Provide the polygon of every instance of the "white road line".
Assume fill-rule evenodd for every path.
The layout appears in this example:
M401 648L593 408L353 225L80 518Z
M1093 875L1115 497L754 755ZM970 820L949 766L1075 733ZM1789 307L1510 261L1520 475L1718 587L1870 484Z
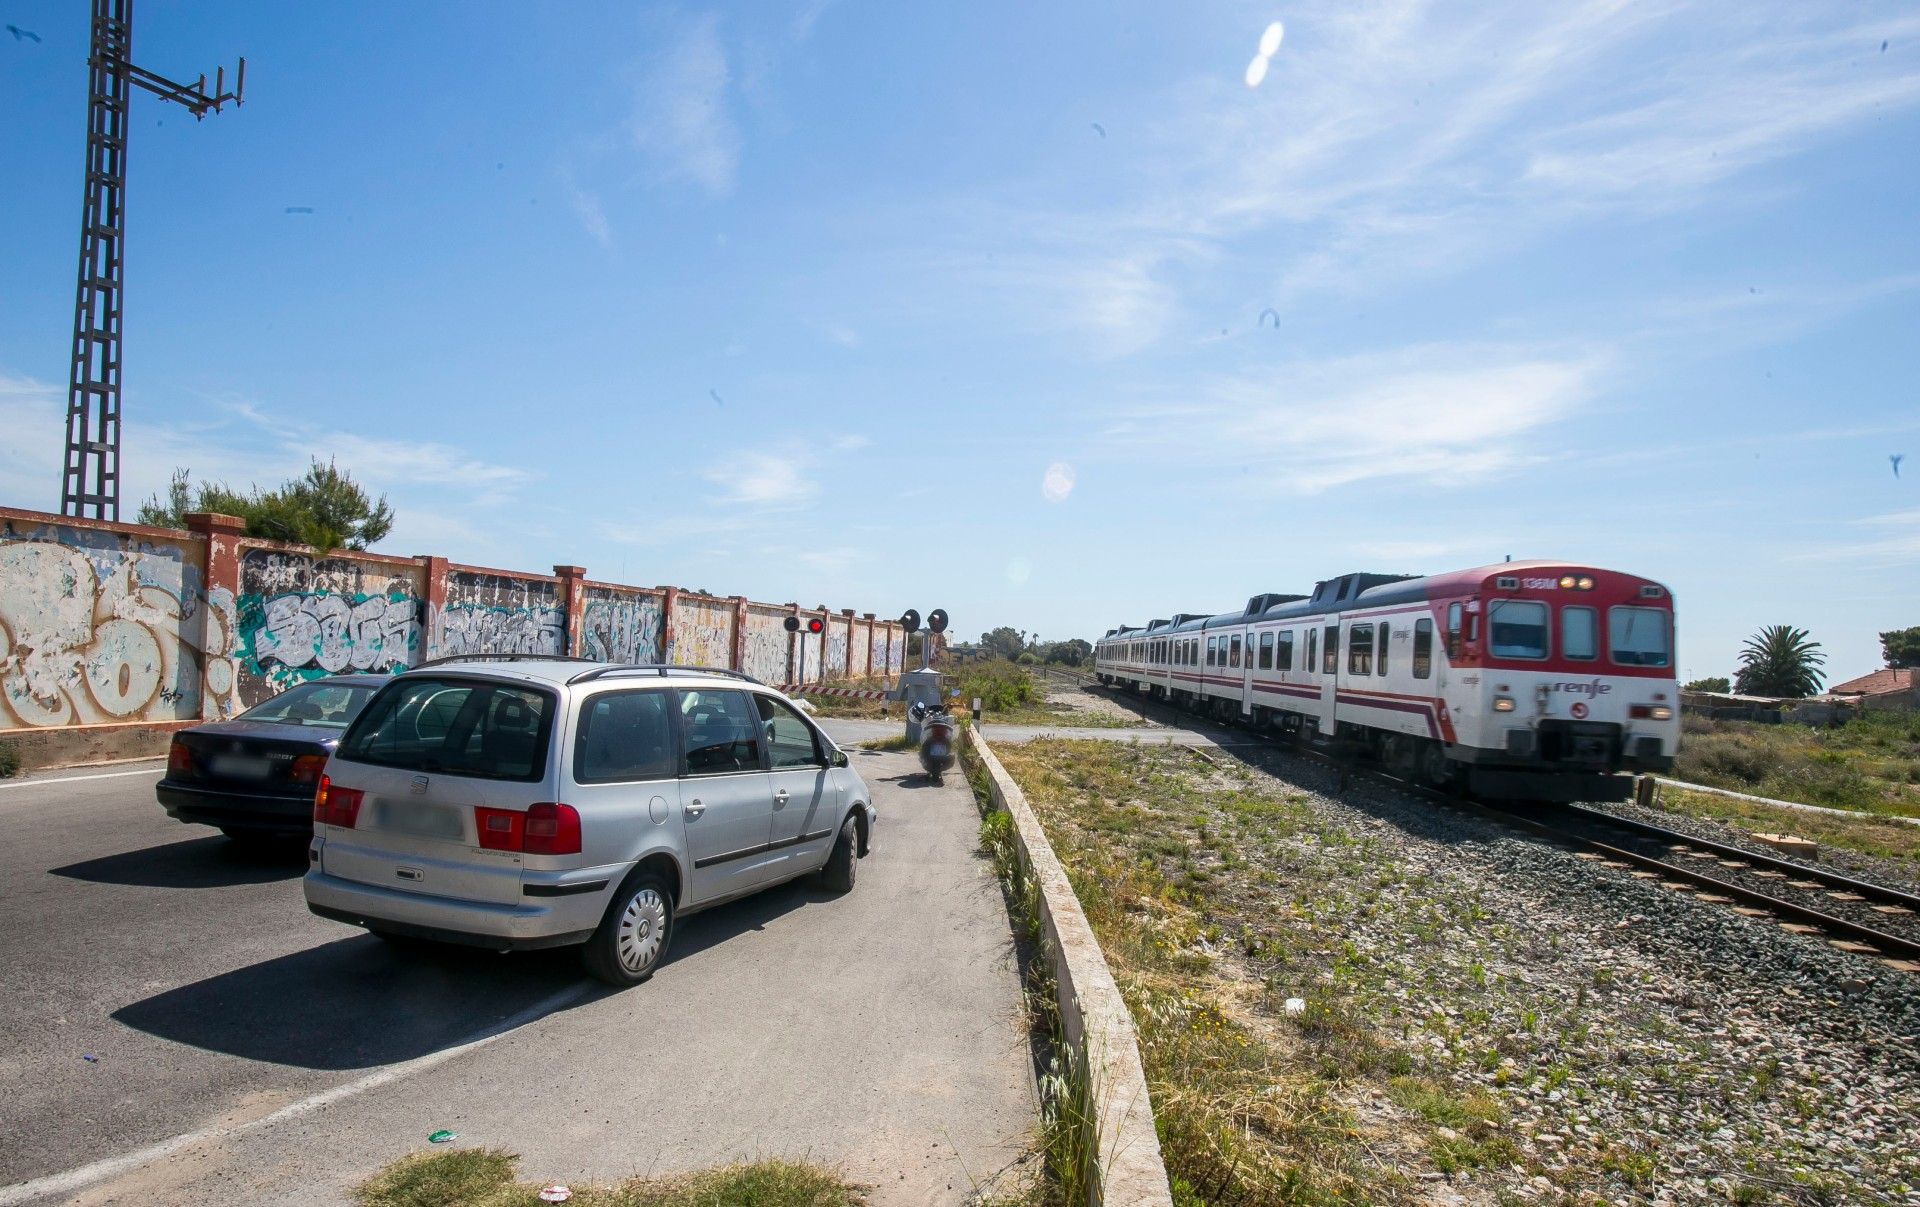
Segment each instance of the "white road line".
M8 783L0 783L0 790L28 788L57 784L133 776L161 774L166 770L164 766L138 770L111 772L92 775L62 777L50 779L31 779Z
M262 1117L239 1124L212 1127L173 1137L139 1150L104 1159L57 1174L0 1188L0 1207L8 1207L68 1193L137 1168L199 1143L222 1139L309 1114L330 1105L428 1069L485 1046L519 1028L578 1001L595 987L583 981L520 1011L461 1044L383 1068L357 1080L309 1096Z

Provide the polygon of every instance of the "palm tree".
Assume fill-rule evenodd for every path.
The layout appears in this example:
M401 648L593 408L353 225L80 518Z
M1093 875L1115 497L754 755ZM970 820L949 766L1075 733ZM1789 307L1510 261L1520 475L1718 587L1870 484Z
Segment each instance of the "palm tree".
M1746 641L1741 654L1741 665L1736 677L1736 688L1742 694L1788 699L1804 698L1821 691L1824 676L1820 668L1825 660L1819 643L1811 641L1805 630L1785 625L1772 625L1764 628Z

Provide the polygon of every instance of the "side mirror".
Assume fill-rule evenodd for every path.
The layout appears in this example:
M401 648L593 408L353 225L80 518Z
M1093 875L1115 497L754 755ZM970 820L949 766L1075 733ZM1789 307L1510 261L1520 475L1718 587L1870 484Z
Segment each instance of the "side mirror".
M834 749L830 756L830 766L838 768L848 767L850 760L846 753L838 749Z

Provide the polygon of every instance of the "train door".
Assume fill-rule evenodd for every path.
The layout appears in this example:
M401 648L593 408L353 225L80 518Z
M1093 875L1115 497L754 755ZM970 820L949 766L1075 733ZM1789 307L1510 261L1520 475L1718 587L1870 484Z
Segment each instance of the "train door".
M1342 628L1339 614L1320 617L1320 665L1317 669L1320 673L1319 730L1324 735L1333 735L1337 728L1337 686L1339 679Z
M1244 718L1251 716L1253 703L1253 684L1256 659L1256 635L1252 629L1247 629L1244 635L1244 647L1242 653L1242 665L1239 672L1241 692L1240 715Z

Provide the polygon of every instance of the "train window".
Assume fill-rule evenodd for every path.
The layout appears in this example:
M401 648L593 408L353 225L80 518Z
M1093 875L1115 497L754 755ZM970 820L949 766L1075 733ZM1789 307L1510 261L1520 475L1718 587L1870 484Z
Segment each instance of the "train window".
M1461 651L1461 634L1462 612L1461 605L1457 602L1449 605L1447 615L1446 650L1450 658L1457 658Z
M1207 638L1207 643L1206 666L1217 666L1217 638L1211 636Z
M1291 670L1293 665L1294 633L1290 630L1279 633L1276 657L1276 664L1279 670Z
M1537 600L1494 600L1488 608L1488 624L1490 636L1490 652L1495 658L1544 659L1548 652L1547 605Z
M1373 639L1373 626L1369 624L1358 624L1351 627L1348 636L1348 650L1349 674L1357 676L1372 674Z
M1322 669L1323 673L1330 675L1337 673L1340 632L1338 625L1325 626Z
M1309 629L1307 633L1306 654L1302 669L1310 673L1316 670L1318 665L1318 629Z
M1237 668L1241 667L1242 637L1236 634L1231 637L1230 646L1230 667Z
M1640 607L1621 606L1609 609L1609 642L1612 661L1619 665L1663 667L1670 665L1670 654L1667 614L1664 610Z
M1414 629L1412 660L1412 672L1415 679L1427 679L1431 677L1433 640L1433 621L1429 618L1417 619Z
M1261 634L1259 644L1259 669L1273 669L1273 658L1275 639L1274 633L1270 631Z
M1375 669L1376 675L1385 676L1388 672L1388 649L1390 634L1389 622L1379 622L1377 637L1377 651Z
M1586 607L1566 607L1561 610L1561 653L1565 658L1577 660L1594 660L1597 656L1597 629L1594 609Z

